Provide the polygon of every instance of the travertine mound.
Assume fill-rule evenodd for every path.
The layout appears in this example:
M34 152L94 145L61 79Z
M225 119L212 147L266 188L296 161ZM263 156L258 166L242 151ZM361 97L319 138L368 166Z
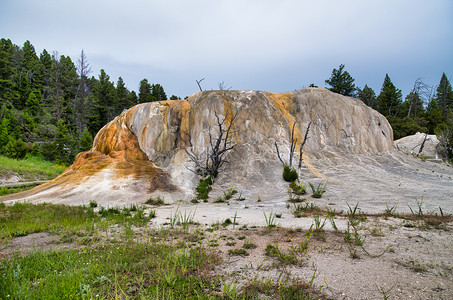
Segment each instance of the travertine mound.
M185 100L164 101L140 104L123 113L101 129L95 138L93 148L88 152L79 154L71 167L55 180L22 195L28 199L79 204L94 200L115 204L134 201L140 202L154 192L163 193L174 200L191 198L198 182L198 177L190 170L196 169L183 148L189 144L193 145L192 151L201 157L205 156L209 142L209 132L216 137L216 113L228 126L234 114L232 142L237 145L230 153L230 164L217 180L225 184L235 185L246 191L265 189L267 195L279 195L288 188L281 179L281 167L274 143L278 144L280 152L284 160L288 159L291 129L295 123L294 132L298 149L309 123L311 127L304 149L304 168L319 178L326 177L311 164L311 159L346 157L358 154L368 156L394 151L393 132L386 118L356 99L333 93L325 89L309 88L286 93L271 93L259 91L206 91L197 93ZM298 161L298 152L294 159Z
M395 141L396 147L401 151L408 154L415 154L417 155L422 154L430 158L437 159L439 158L438 147L439 141L435 135L428 135L419 132L413 135L407 136ZM420 154L420 149L423 143L423 148Z

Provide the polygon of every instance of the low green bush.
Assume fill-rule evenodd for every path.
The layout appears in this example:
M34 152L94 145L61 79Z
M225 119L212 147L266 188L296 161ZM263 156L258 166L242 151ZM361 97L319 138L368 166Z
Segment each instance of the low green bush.
M209 192L210 192L212 188L211 186L213 183L211 176L208 176L208 177L204 179L200 179L200 182L196 189L197 197L197 199L203 200L207 200L209 196Z
M293 182L297 180L298 178L298 174L296 170L288 165L285 164L283 170L283 179L288 182Z

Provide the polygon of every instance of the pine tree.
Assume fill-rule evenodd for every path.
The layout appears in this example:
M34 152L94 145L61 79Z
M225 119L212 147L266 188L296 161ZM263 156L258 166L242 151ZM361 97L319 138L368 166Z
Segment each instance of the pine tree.
M397 89L392 82L387 73L386 75L379 95L377 98L377 108L380 113L387 117L391 116L395 117L398 113L402 102L402 95L401 90Z
M356 88L354 84L354 80L347 71L343 71L345 66L342 63L337 71L337 69L333 69L331 76L328 80L325 80L325 83L331 86L330 91L344 95L353 97L355 96Z
M423 105L423 101L417 92L411 91L406 97L404 102L403 102L401 107L401 111L405 116L410 117L412 116L415 117L419 116L423 114L425 110Z
M93 143L93 139L87 128L86 127L82 134L82 136L80 140L79 150L80 152L89 151L92 147Z
M162 86L159 84L153 84L152 87L152 101L158 101L167 100L167 97Z
M9 123L9 119L8 119L4 117L1 122L0 125L0 151L1 153L1 149L8 143L9 139L8 129Z
M99 129L110 121L115 117L114 112L115 112L116 98L116 91L114 85L110 80L110 78L102 68L99 76L99 80L93 80L93 86L92 93L90 99L91 104L89 118L87 126L91 134L95 135Z
M366 85L365 85L363 89L358 89L358 93L357 94L358 98L364 102L364 103L370 107L375 108L376 108L376 96L374 90Z
M55 152L55 161L62 163L70 163L73 158L73 141L69 132L66 125L64 123L62 119L57 122L57 131L55 135L55 139L53 143L53 147Z
M81 134L85 127L86 122L87 100L89 93L88 80L88 76L91 72L91 68L88 62L85 54L83 49L82 49L80 57L77 62L77 72L79 76L77 91L75 97L72 102L75 114L75 120L79 135Z
M34 46L27 40L24 44L21 50L23 54L22 71L25 72L27 81L31 88L36 88L42 86L42 75L40 72L40 62L38 57L36 54Z
M40 104L38 99L33 91L31 92L30 92L29 96L25 104L27 111L29 111L31 115L35 116L39 113L40 109Z
M116 115L119 115L124 109L128 109L136 104L132 99L130 96L130 93L126 87L122 77L119 77L117 83L116 92L118 100L117 104Z
M451 85L447 77L446 77L445 73L443 73L439 84L437 88L435 97L438 104L442 112L442 115L445 120L447 113L450 109L453 109L453 94Z
M13 66L12 57L14 47L10 39L7 40L2 38L0 41L0 100L5 101L13 98L9 95L12 93L13 85L12 78L16 71Z
M140 81L139 89L138 102L141 103L151 102L153 101L151 92L152 88L151 83L150 85L148 81L146 78Z

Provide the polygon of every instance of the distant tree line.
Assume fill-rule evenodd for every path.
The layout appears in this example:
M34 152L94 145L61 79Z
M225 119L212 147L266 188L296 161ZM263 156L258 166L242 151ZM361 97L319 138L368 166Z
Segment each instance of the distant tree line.
M90 77L91 69L83 49L78 60L74 63L69 56L60 55L56 50L51 54L44 50L38 56L31 42L27 41L20 47L13 44L11 40L2 38L0 42L0 154L15 158L22 158L29 152L43 157L48 160L64 163L70 163L78 152L87 150L91 148L93 138L99 129L123 111L139 103L164 100L168 98L160 84L150 84L146 78L141 81L139 87L139 95L127 88L120 76L115 85L103 68L97 77ZM173 95L171 99L180 99Z
M347 96L356 97L385 116L391 124L394 131L394 138L397 139L420 132L425 133L436 134L439 139L447 157L452 158L453 132L453 95L451 83L444 72L442 75L439 84L435 87L425 83L420 78L416 80L411 91L403 100L402 92L392 82L387 73L378 96L367 84L362 88L355 87L353 78L348 72L344 70L345 65L340 65L338 69L333 70L330 78L324 82L329 85L329 90Z
M75 64L68 56L61 55L55 51L51 54L44 49L38 56L31 42L27 41L20 47L13 44L11 40L2 38L0 42L0 154L15 158L22 158L28 153L40 156L48 160L64 163L71 163L78 152L90 150L94 136L99 129L123 111L139 103L166 100L167 96L162 85L149 83L147 79L140 80L138 94L127 88L121 77L114 83L106 72L102 69L97 77L91 76L91 69L83 49ZM358 98L387 117L394 130L395 139L419 132L435 133L449 152L453 143L453 94L451 85L444 72L437 87L431 87L418 78L412 90L403 100L401 91L392 82L387 73L378 96L367 84L362 88L356 87L352 76L341 66L333 70L330 78L325 81L333 92ZM169 99L174 100L181 98L173 95Z

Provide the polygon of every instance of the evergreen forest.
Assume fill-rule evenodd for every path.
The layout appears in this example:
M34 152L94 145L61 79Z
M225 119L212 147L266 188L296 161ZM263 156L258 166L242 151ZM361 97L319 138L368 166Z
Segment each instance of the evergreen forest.
M121 77L114 83L106 72L102 69L97 77L90 76L91 68L83 50L75 63L69 56L61 55L56 51L51 54L44 49L38 56L33 45L27 40L22 47L13 44L11 40L2 38L0 44L0 154L13 158L23 158L28 153L60 164L70 164L78 152L90 150L93 138L99 129L123 111L139 103L168 99L161 84L151 84L145 78L140 83L138 96L134 91L129 91ZM170 99L180 99L173 95Z
M29 153L57 163L70 164L78 152L90 150L93 138L99 129L123 111L139 103L164 100L168 98L161 84L152 84L146 79L140 81L138 94L128 89L120 76L115 83L102 68L97 76L92 76L89 63L83 50L75 63L69 56L61 55L55 51L51 54L44 50L38 55L33 45L27 40L22 47L13 44L10 39L1 38L0 43L0 154L13 158L23 158ZM415 83L412 91L403 98L401 91L393 84L388 74L385 76L382 88L378 95L366 85L362 88L356 87L350 74L340 65L339 69L334 69L331 76L326 82L332 91L359 99L387 117L394 130L394 138L396 139L419 132L434 134L446 145L447 153L451 158L451 146L453 142L453 94L451 85L446 75L441 73L439 84L435 87L430 86L419 79ZM173 95L169 99L181 99Z

